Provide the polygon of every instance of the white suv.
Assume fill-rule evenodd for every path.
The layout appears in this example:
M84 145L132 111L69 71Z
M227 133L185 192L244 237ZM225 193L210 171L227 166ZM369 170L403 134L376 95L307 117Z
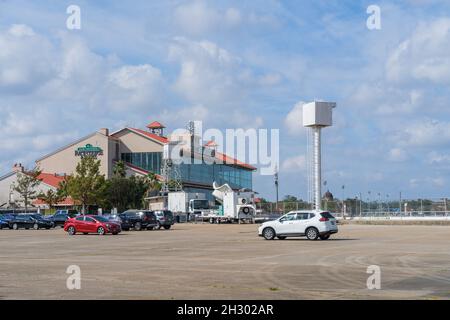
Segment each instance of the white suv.
M336 220L329 212L314 210L307 211L292 211L276 220L265 222L259 227L258 234L268 240L272 240L276 237L281 240L283 240L287 237L298 237L305 236L310 240L315 240L319 238L323 240L327 240L331 234L337 233L338 229L336 224Z

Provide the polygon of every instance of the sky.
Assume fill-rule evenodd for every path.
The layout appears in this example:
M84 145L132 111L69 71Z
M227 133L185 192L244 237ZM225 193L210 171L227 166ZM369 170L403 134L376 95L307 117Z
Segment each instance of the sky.
M0 0L0 175L9 172L14 163L21 162L30 167L40 156L105 126L113 130L127 125L144 128L150 121L159 120L171 130L185 126L188 120L201 120L205 128L280 129L280 196L290 195L307 199L306 159L306 131L302 126L302 104L314 100L334 101L338 104L333 114L334 126L323 130L323 179L327 181L327 188L339 198L381 194L382 198L397 199L401 191L403 198L449 198L450 173L450 2L443 0L364 1L344 0L286 1L267 0L247 1L76 1L46 0L40 1ZM273 176L254 173L254 188L263 197L273 200L275 196ZM66 26L68 5L78 5L81 10L81 30L69 30ZM366 10L371 3L380 7L381 30L368 30L366 23L370 15Z

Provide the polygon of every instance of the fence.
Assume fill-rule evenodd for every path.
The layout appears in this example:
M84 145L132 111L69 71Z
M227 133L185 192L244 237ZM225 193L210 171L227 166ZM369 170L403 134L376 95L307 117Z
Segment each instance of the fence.
M450 204L447 198L439 199L408 199L396 201L362 201L358 199L348 199L344 201L322 201L322 208L333 213L335 216L358 217L447 217L450 216ZM257 203L257 214L261 215L284 214L296 210L311 210L314 206L308 202L300 201L295 202L263 203Z

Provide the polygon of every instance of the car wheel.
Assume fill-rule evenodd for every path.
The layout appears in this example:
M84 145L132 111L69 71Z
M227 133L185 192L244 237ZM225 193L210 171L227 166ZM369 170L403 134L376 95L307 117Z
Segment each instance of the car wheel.
M134 226L135 231L140 231L142 228L142 226L140 222L137 222Z
M164 228L165 230L169 230L171 227L171 225L165 225Z
M116 232L113 232L112 235L118 235L120 233Z
M329 234L325 235L321 235L320 238L322 240L328 240L330 236Z
M103 227L99 227L97 230L98 235L105 235L105 233L106 233L104 228Z
M280 240L285 240L286 238L286 236L278 236L277 238Z
M318 238L319 234L317 229L313 227L306 229L306 235L307 239L312 240L316 240Z
M38 230L39 229L39 225L36 223L34 223L33 228L34 230Z
M275 231L274 229L269 227L270 228L265 228L263 231L263 237L267 240L272 240L274 239L276 234L275 235Z
M15 230L18 230L18 226L15 222L12 227L14 231Z
M76 231L75 227L71 226L70 226L67 231L70 236L71 234L71 236L76 234Z

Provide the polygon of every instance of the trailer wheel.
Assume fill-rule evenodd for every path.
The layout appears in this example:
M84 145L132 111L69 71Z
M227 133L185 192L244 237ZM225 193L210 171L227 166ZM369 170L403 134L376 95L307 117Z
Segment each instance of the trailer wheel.
M210 218L209 222L210 224L214 224L215 223L214 219L215 220L214 218Z

